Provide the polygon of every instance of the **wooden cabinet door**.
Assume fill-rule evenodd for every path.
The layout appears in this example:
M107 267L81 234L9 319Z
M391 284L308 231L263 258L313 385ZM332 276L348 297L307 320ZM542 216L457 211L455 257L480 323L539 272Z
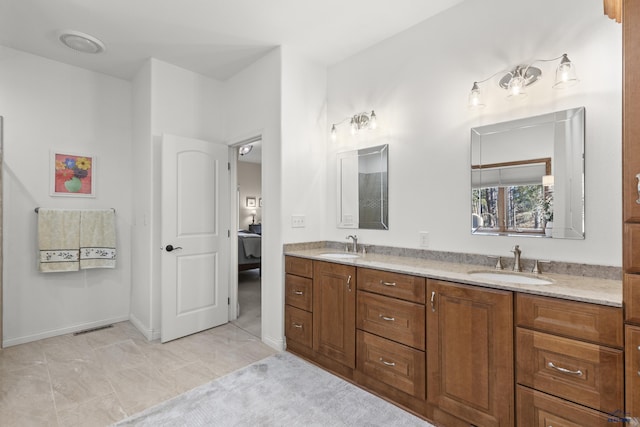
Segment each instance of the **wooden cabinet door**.
M356 272L355 267L325 262L314 262L313 303L313 349L318 353L328 357L350 368L355 369L355 351L356 341L355 330L356 298Z
M640 417L640 327L627 325L625 328L625 337L626 341L625 352L625 372L626 376L625 381L626 395L626 413L633 417Z
M489 426L512 426L514 422L513 309L513 297L511 292L481 288L428 279L427 286L427 317L427 396L429 403L474 425Z

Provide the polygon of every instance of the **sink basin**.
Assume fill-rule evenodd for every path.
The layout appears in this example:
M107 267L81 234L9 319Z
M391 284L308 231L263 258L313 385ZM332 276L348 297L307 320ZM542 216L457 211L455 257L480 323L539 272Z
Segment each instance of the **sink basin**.
M511 283L533 285L545 285L553 283L552 281L545 278L529 276L523 274L494 271L473 271L468 274L474 277L502 282Z
M324 253L317 256L324 258L339 259L352 259L359 258L359 255L351 253Z

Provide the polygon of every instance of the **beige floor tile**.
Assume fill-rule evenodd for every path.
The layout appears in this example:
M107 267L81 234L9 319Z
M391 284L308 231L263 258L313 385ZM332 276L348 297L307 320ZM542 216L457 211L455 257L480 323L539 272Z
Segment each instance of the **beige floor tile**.
M80 336L85 337L89 345L94 348L97 348L111 345L134 338L138 338L143 337L141 333L134 328L128 321L115 324L110 328L100 330L88 333Z
M175 395L180 394L199 386L207 383L219 377L219 376L201 362L195 362L175 370L164 373L166 379L170 381Z
M40 342L34 342L10 347L3 349L0 353L0 371L2 373L11 371L20 370L27 367L41 365L45 365L45 357Z
M49 375L46 366L33 366L24 369L1 373L0 390L0 412L6 412L11 411L17 413L27 413L39 418L47 419L51 419L51 414L55 415L55 410Z
M58 412L59 423L60 427L101 427L110 425L126 417L127 415L114 392L105 396L92 399L81 404Z
M113 392L111 385L105 376L105 372L101 364L96 359L79 357L75 360L48 363L54 399L58 411L70 408L97 397L104 396Z
M12 410L0 410L0 425L9 427L57 427L58 423L55 411L50 412L49 416L40 416L27 412L20 412Z
M128 369L108 374L108 378L112 385L116 394L127 413L131 414L163 401L174 396L172 381L150 366L141 366L137 368Z
M97 358L101 363L106 372L113 372L138 367L148 364L148 360L131 339L106 346L96 348L95 352Z

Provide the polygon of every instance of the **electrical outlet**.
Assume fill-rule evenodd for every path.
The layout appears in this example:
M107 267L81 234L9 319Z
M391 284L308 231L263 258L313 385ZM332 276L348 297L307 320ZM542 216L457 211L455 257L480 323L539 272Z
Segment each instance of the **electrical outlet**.
M429 234L430 233L421 231L420 233L419 231L419 247L424 248L428 248L429 246Z
M291 224L292 228L304 228L305 226L305 216L303 215L292 215L291 218Z

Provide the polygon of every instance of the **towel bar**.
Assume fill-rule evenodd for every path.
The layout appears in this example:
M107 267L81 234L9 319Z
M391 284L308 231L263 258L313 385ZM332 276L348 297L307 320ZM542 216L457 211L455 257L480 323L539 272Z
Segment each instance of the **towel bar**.
M35 213L38 213L40 208L41 207L37 207L34 209ZM114 212L114 214L116 210L114 209L116 208L111 208Z

